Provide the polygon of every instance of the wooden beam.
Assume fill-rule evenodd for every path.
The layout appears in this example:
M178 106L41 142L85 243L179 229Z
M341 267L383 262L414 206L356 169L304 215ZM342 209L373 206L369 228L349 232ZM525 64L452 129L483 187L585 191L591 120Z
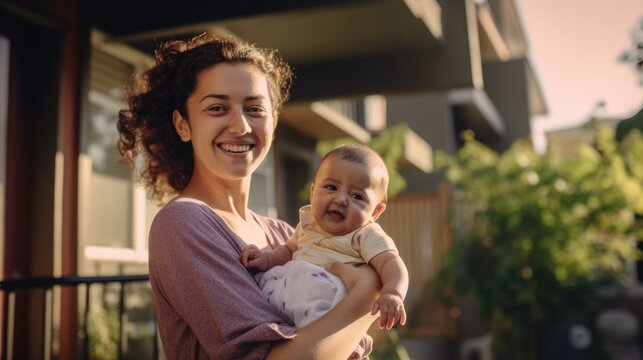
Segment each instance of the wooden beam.
M414 15L423 21L427 27L427 28L436 39L441 39L443 35L442 22L442 9L437 0L405 0L404 1Z
M445 3L443 11L446 19L444 25L444 41L434 47L384 53L352 58L305 64L293 64L296 77L293 86L292 98L296 101L310 101L320 99L382 94L439 91L455 88L483 88L482 72L475 6L470 0L456 0Z

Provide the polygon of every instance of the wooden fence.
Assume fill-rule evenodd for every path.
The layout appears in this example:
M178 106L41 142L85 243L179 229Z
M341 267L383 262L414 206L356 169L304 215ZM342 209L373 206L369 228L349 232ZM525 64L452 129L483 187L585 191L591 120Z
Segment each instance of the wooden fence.
M447 184L442 184L434 193L412 194L402 194L390 200L385 211L378 221L385 231L393 238L404 261L409 271L410 281L410 287L407 302L409 317L409 324L404 330L407 335L418 336L439 336L456 337L458 309L447 307L440 303L430 289L430 282L440 267L441 263L452 242L452 232L450 224L449 209L451 202L450 190Z

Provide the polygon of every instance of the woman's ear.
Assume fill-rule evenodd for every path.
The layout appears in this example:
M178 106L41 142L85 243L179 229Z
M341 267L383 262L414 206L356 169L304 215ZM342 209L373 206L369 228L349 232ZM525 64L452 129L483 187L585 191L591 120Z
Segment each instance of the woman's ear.
M187 142L191 140L190 128L187 120L182 116L178 110L174 110L173 115L173 121L175 129L182 141Z
M377 205L372 214L373 221L376 221L379 216L383 213L386 207L386 204L382 203Z

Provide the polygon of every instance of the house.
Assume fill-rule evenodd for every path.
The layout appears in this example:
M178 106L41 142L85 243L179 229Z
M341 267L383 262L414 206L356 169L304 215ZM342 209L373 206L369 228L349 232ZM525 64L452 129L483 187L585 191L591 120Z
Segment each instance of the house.
M543 96L527 55L527 43L513 0L343 0L210 2L186 0L180 2L158 1L7 0L0 2L0 209L0 260L3 280L39 276L136 274L147 272L146 233L157 207L134 182L131 172L117 162L115 112L123 107L124 84L130 75L147 67L154 42L206 32L237 36L265 47L276 48L294 67L296 75L292 99L283 111L275 148L253 181L252 209L295 222L297 208L303 203L295 194L309 179L316 162L315 143L346 136L367 144L380 129L400 123L408 124L400 166L407 183L404 193L394 200L381 221L396 239L412 273L411 300L434 271L450 239L445 208L449 191L440 193L441 176L431 172L431 150L442 149L454 153L461 144L457 133L472 128L480 140L497 150L505 148L517 138L530 138L530 117L547 111ZM16 307L11 317L3 311L3 352L10 348L15 358L40 358L52 352L65 359L77 357L77 316L85 305L74 288L56 290L48 301L38 294L26 294L11 300ZM435 351L428 339L431 335L459 336L453 315L418 328L407 348L421 357ZM54 309L49 332L39 320L48 307ZM2 305L5 309L10 300L3 292Z
M579 145L594 145L596 141L595 124L600 123L610 128L615 131L622 119L614 118L608 118L601 116L591 114L585 122L577 126L573 126L547 131L545 135L548 147L552 146L564 156L576 155Z

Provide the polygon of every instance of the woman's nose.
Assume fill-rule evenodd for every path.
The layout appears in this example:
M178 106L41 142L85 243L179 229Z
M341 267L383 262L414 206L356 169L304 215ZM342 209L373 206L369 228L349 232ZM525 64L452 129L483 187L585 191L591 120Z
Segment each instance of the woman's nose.
M228 125L228 128L230 132L243 135L244 134L251 132L251 128L249 124L248 120L245 114L241 111L237 112L234 112L230 117Z

